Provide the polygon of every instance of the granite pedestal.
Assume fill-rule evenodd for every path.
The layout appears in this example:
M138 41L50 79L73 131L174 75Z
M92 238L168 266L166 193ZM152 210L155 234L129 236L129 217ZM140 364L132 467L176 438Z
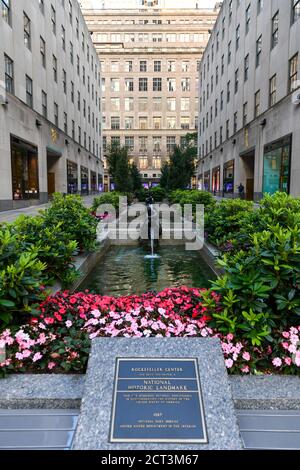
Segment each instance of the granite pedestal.
M177 450L243 449L237 423L232 396L219 339L192 338L98 338L93 340L78 424L74 441L74 450ZM200 378L208 440L206 444L148 443L131 443L109 442L110 436L112 404L114 389L115 370L116 358L144 358L197 358L199 366Z

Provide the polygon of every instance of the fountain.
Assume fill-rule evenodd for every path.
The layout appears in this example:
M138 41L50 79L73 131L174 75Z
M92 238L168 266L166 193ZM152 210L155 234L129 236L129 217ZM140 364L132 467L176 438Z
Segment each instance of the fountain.
M147 202L147 212L148 216L147 220L148 230L148 239L150 239L151 254L145 256L144 258L147 259L158 259L161 257L157 254L155 254L154 249L155 249L154 244L156 238L155 236L155 232L154 228L155 226L155 222L157 225L157 211L154 209L153 204L153 200L150 196Z

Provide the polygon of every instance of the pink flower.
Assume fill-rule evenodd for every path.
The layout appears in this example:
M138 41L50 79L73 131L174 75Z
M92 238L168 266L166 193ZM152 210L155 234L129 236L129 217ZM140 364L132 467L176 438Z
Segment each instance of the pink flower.
M66 327L69 328L73 325L72 321L68 320L65 322Z
M31 355L31 351L27 349L28 350L24 350L22 354L23 354L23 358L27 358Z
M249 353L248 352L244 352L242 356L245 361L250 361L251 357Z
M292 359L288 357L285 357L284 360L285 364L289 366L292 364Z
M289 347L289 343L287 342L283 342L282 345L283 348L287 350Z
M285 331L285 332L282 333L282 336L287 339L289 338L290 334L290 333Z
M300 367L300 351L297 351L295 355L295 364L298 366L296 367Z
M232 367L234 363L232 359L226 359L225 362L225 364L228 369L232 368Z
M246 365L241 368L241 372L245 373L249 373L250 370L248 365Z
M274 358L272 361L272 364L276 367L278 368L282 366L282 361L281 359L277 357L278 358Z
M18 351L15 355L16 359L21 360L23 359L23 354L19 352Z
M54 362L49 362L47 367L48 367L49 370L52 370L55 366L56 368L56 363Z
M234 337L233 334L232 335L231 333L226 336L226 337L228 341L232 341Z
M42 359L43 356L42 355L40 352L37 352L33 357L32 361L35 362L40 361L38 360Z

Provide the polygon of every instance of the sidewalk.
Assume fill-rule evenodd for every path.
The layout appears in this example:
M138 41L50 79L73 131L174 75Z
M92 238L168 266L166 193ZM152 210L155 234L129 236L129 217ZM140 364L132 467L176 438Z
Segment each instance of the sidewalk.
M0 223L7 222L14 222L20 215L31 216L35 216L39 214L39 211L43 210L49 207L50 203L46 203L48 204L44 204L27 207L22 209L18 209L0 212ZM92 196L82 196L83 201L85 206L88 207L92 205L95 195L90 195Z

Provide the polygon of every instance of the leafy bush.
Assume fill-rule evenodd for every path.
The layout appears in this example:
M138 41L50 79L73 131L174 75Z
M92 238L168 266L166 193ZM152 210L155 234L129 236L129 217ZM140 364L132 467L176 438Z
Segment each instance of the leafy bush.
M160 186L156 186L156 187L151 188L151 190L149 191L153 198L155 202L162 202L166 197L166 193L165 189Z
M131 204L133 200L133 196L132 193L109 192L100 195L94 198L94 201L92 207L92 211L96 213L100 205L109 205L113 206L117 213L118 214L120 198L123 197L127 197L127 204Z
M238 199L225 199L213 206L209 207L205 214L205 230L209 241L221 248L226 248L228 243L233 245L237 242L236 238L243 226L249 219L249 214L252 214L254 210L253 203Z
M45 211L43 215L45 226L50 228L57 227L58 224L62 224L63 230L70 241L76 241L79 251L94 250L96 241L96 229L98 222L96 218L91 215L90 210L85 207L80 196L70 195L64 196L60 194L55 194L50 208Z
M35 313L35 308L43 296L40 286L44 279L44 272L47 266L38 259L38 250L34 247L30 247L25 251L20 250L19 236L12 234L7 228L3 227L0 230L0 330L15 320L23 321L23 314Z
M169 195L169 199L172 204L179 204L182 206L185 204L192 204L194 211L197 204L203 204L206 208L213 207L215 203L213 196L209 192L196 190L178 190L172 191Z
M226 254L219 262L226 274L213 283L213 290L220 294L220 299L218 305L207 304L214 320L213 325L224 334L231 333L251 341L253 345L259 345L266 339L272 342L271 330L282 328L286 329L294 324L299 324L300 310L300 226L291 229L281 228L278 223L275 227L269 227L269 230L251 235L251 245L248 251L241 251L233 255Z

